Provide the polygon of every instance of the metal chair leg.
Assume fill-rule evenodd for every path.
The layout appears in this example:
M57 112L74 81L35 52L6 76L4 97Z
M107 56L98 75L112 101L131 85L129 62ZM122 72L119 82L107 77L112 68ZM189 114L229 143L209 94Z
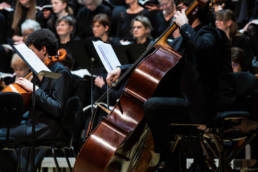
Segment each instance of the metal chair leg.
M70 170L70 172L73 172L71 164L68 156L66 152L66 149L63 150L66 160L66 161Z
M56 154L54 148L51 148L52 153L54 157L55 164L58 171L59 172L61 172L61 169L58 163Z

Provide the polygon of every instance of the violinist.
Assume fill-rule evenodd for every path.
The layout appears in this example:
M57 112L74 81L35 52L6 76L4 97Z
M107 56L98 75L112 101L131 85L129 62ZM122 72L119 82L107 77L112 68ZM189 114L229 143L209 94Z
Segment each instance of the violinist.
M29 68L25 63L19 56L19 55L15 53L16 54L13 54L11 61L11 68L12 68L14 72L13 77L7 77L3 78L4 84L3 82L2 87L5 87L10 84L16 81L19 77L23 77L27 74L28 74L30 70L29 69Z
M30 70L29 69L29 68L25 63L19 56L19 55L15 53L12 57L11 63L11 67L14 71L15 75L15 82L18 78L23 77L27 74L28 74Z
M164 84L165 88L159 89L165 91L164 94L155 94L155 96L147 100L144 104L144 114L153 136L156 156L161 158L156 168L157 171L179 171L177 154L176 150L172 155L169 139L169 126L171 122L193 123L204 124L198 129L205 130L207 126L211 124L217 110L230 103L229 101L234 99L224 99L225 95L221 93L228 93L233 86L233 81L231 77L224 81L223 78L232 72L231 63L229 42L224 32L218 29L214 26L212 18L207 17L210 13L208 7L201 7L194 15L194 19L191 26L189 19L185 13L185 9L176 12L174 16L174 21L180 29L181 37L173 41L173 48L182 53L182 58L177 65L175 69L170 71L164 79L170 81ZM203 160L200 147L192 149L199 152L194 154L195 164L198 164L199 171L210 171ZM118 68L107 75L106 79L109 84L117 79L122 70ZM179 71L175 76L174 71ZM190 5L183 1L186 6ZM168 84L173 82L173 86Z
M35 135L36 139L53 138L66 138L60 125L60 121L62 118L62 112L64 105L67 100L72 94L72 84L71 75L69 69L61 64L60 62L53 62L48 65L49 69L53 72L59 73L62 75L57 79L53 79L42 77L32 78L36 81L35 100L35 112L32 114L31 108L23 115L24 119L20 124L16 126L9 129L9 136L13 138L18 141L21 140L26 140L32 137L32 119L34 119L35 127ZM58 45L58 41L54 34L50 30L46 29L40 29L28 35L26 42L27 46L44 62L52 56L56 56ZM16 157L11 161L7 161L7 154L0 153L0 158L2 162L0 166L0 171L15 171L15 166L17 162ZM26 79L22 78L18 78L16 82L18 84L31 93L33 90L33 86L32 82ZM26 165L28 157L26 149L21 152L22 161L21 166L22 171L32 171L31 167L31 163L26 170ZM1 138L5 138L7 130L6 128L0 128L0 134ZM37 160L42 159L42 152L36 154L35 163L38 164ZM15 164L6 165L11 162L15 162ZM12 158L11 154L9 157Z

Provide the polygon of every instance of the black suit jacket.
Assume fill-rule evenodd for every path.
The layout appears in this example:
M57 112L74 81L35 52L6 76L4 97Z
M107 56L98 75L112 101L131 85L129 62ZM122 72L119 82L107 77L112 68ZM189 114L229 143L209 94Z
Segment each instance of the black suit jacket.
M183 95L185 95L189 102L189 109L191 120L198 123L208 123L216 114L218 107L222 107L221 102L230 104L234 99L234 94L232 93L234 89L234 81L230 74L232 73L230 50L229 42L224 32L212 26L201 26L201 25L194 29L189 24L185 24L179 29L183 39L182 48L184 49L182 61L183 67L180 85ZM233 96L233 97L226 100L223 98Z

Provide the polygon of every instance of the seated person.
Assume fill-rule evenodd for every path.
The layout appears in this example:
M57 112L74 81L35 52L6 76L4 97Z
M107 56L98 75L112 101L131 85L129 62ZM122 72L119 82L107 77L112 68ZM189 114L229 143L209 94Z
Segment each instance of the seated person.
M67 67L68 65L71 70L73 67L75 62L75 58L76 59L80 58L77 56L81 56L86 53L84 53L82 47L76 47L73 45L77 45L79 46L80 41L79 37L75 37L73 36L75 23L75 19L71 16L63 16L59 18L58 18L56 22L56 31L59 41L59 48L64 48L66 51L67 52L66 61L65 60Z
M103 13L107 14L109 17L111 14L111 9L107 6L102 3L102 0L85 0L84 3L84 7L80 8L78 12L76 18L77 23L76 24L76 35L77 35L83 40L88 38L88 37L93 35L92 33L91 26L92 20L94 16L98 14Z
M23 41L26 39L29 34L37 30L41 29L41 28L40 24L36 21L31 19L26 19L21 25L21 31L23 39Z
M138 2L138 0L126 0L125 3L127 4L127 8L122 10L118 13L119 12L116 12L116 16L114 16L114 13L111 19L112 20L112 24L111 35L120 39L122 44L125 45L126 45L133 39L131 34L130 33L130 26L132 19L136 17L138 15L143 15L149 17L150 17L148 10L142 7Z
M109 36L110 28L110 20L107 14L101 13L94 16L92 22L92 29L93 35L94 37L99 39L106 43L109 43L113 45L118 45L120 44L118 39L114 39L114 38Z
M252 69L252 65L251 67L253 57L254 55L254 51L252 48L251 40L249 36L245 34L240 33L238 30L238 26L233 11L229 10L230 9L226 9L224 10L220 10L215 13L215 19L216 17L215 24L216 22L216 27L224 31L229 39L231 40L231 45L237 47L239 47L243 49L246 56L245 60L242 67L245 71L247 70L251 71Z
M233 72L239 72L243 71L243 67L245 60L246 56L245 55L244 50L238 47L233 47L231 48L231 52L232 66Z
M150 42L151 42L152 38L151 34L152 26L150 21L147 17L139 15L140 16L136 16L131 22L131 31L133 38L132 44L128 45L129 46L124 46L125 51L127 59L128 59L128 63L134 63L145 51Z
M9 32L9 36L13 39L9 41L12 43L13 42L19 42L23 41L23 38L21 34L21 24L27 19L31 19L35 20L36 18L36 2L33 0L27 0L25 1L19 0L17 1L16 2L16 6L13 14L11 14L12 18L11 30Z
M14 73L14 77L9 78L5 78L5 80L4 80L6 85L8 85L16 81L17 81L18 78L26 76L29 72L30 70L29 68L26 64L21 58L20 56L19 58L19 55L15 53L16 54L13 54L11 61L11 68L13 69Z
M232 70L230 62L230 48L227 46L228 40L224 32L212 26L210 20L207 21L207 16L209 13L208 7L204 7L199 9L196 15L195 23L199 23L199 25L191 26L185 13L185 9L176 12L174 16L174 22L179 26L182 42L176 50L182 53L182 57L176 66L165 75L164 80L173 80L173 85L168 84L158 90L160 93L156 92L155 95L146 101L143 106L144 112L144 116L152 133L156 153L160 156L160 163L156 166L158 171L179 171L178 155L177 149L171 154L170 136L169 129L170 123L175 122L203 124L198 129L205 130L206 126L212 125L212 120L215 116L219 108L223 108L224 104L221 104L224 94L220 90L229 85L231 86L230 80L222 81L223 76L230 74ZM201 152L200 145L193 145L194 162L205 164ZM115 81L121 75L121 69L117 69L107 75L107 81L108 85ZM209 171L206 165L204 171ZM216 59L215 61L210 59ZM166 94L161 94L163 92Z
M50 15L48 20L47 23L47 28L48 28L56 34L56 23L57 19L62 17L65 16L73 16L73 11L71 7L69 5L69 1L67 0L53 0L51 1L53 13L52 14L54 15Z
M69 97L72 96L72 84L71 75L69 69L61 64L60 62L55 62L48 65L49 69L53 72L59 73L62 75L58 79L54 79L48 78L41 76L34 78L36 83L35 98L35 110L33 114L30 108L26 113L28 117L18 125L9 129L9 136L13 139L19 141L27 140L32 138L33 134L32 127L32 120L34 121L35 127L35 139L63 138L64 140L66 136L60 125L60 121L62 117L64 105ZM42 29L29 34L25 42L30 49L44 62L50 56L55 56L57 52L58 41L54 34L50 30L46 29ZM16 83L31 93L33 90L33 83L30 81L21 77L17 79ZM6 168L15 168L14 164L10 165L6 165L5 155L1 153L0 157L4 163L1 163L0 170L6 171ZM0 128L0 137L5 138L7 130L6 128ZM27 155L23 151L21 157L22 155L26 163ZM21 167L23 170L26 164L22 163ZM15 169L8 169L7 171L15 171ZM27 171L31 171L28 168ZM13 160L15 163L16 159Z

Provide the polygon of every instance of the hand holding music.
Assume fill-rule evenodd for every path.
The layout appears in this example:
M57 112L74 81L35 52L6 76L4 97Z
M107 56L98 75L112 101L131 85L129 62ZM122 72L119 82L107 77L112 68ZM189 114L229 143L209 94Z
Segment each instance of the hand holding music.
M109 86L112 86L112 83L116 82L119 77L121 73L121 69L119 68L117 68L108 73L107 78L106 76L106 81Z
M33 83L27 79L23 78L24 77L20 77L14 82L18 84L28 91L31 92L33 91ZM38 88L37 86L36 89Z
M185 10L187 9L182 9L181 11L177 11L174 16L173 19L173 20L179 27L183 26L183 25L188 23L188 19L185 13Z

